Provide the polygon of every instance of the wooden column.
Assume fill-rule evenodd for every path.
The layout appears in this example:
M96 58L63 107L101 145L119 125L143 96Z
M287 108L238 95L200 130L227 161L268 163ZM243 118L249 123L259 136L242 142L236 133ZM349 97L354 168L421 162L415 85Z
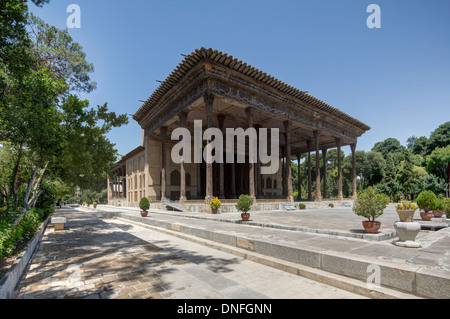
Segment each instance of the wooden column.
M161 127L160 130L162 147L161 152L161 160L162 158L161 167L161 200L166 199L166 143L167 127Z
M297 172L298 178L298 200L301 200L301 169L300 167L301 155L299 152L297 155L297 160L298 168Z
M352 183L352 197L355 198L357 197L357 189L356 166L356 158L355 154L356 148L356 143L350 145L352 154L352 174L353 178Z
M307 145L307 150L308 156L307 154L308 176L308 201L311 201L312 199L312 182L311 163L311 141L309 140L306 141Z
M244 194L244 183L245 167L243 163L240 163L239 165L240 177L239 184L239 188L240 194Z
M281 149L281 154L282 172L282 181L281 185L282 191L282 197L285 197L286 195L286 164L284 158L285 160L285 146L282 146ZM284 135L285 137L285 134Z
M261 164L259 158L259 128L261 128L261 125L257 124L255 127L257 134L257 139L258 143L257 144L257 154L258 154L257 158L256 169L256 187L257 191L256 192L257 196L262 196L262 183L261 168Z
M198 163L197 166L197 199L200 199L201 197L201 192L202 194L201 187L201 163Z
M256 199L255 194L255 164L250 162L250 157L249 158L249 196L254 197L252 198ZM246 111L248 119L248 122L249 128L253 128L254 115L253 111L251 108L247 108ZM249 157L250 153L249 151Z
M113 183L110 176L108 174L107 178L108 190L108 201L113 198Z
M181 204L182 203L186 200L186 182L185 167L184 154L185 156L184 152L181 158L180 169L180 196L179 200ZM179 115L180 125L181 128L185 128L188 114L185 112L183 112Z
M225 197L224 178L224 163L219 163L219 197L220 199L224 199ZM225 115L221 114L220 113L217 117L219 124L219 128L221 131L223 135L224 132L224 125Z
M294 202L293 196L292 177L291 155L291 126L292 128L291 123L290 121L285 121L284 124L285 129L286 133L286 172L287 194L287 199L290 203Z
M327 149L323 148L325 149L322 149L323 163L323 194L322 192L323 198L327 198L327 162L326 157L327 153Z
M232 164L231 162L231 194L232 198L235 198L236 196L236 176L235 172L236 170L235 163L236 159L235 158L235 154L233 154L234 160ZM234 150L233 151L234 153Z
M316 154L316 192L315 201L321 201L322 199L321 192L320 187L321 189L321 183L320 178L321 180L320 173L320 150L319 137L319 133L318 131L314 131L315 152Z
M211 200L213 197L213 174L212 159L209 157L206 164L206 190L205 203L209 205ZM211 128L212 124L212 110L213 108L214 96L208 93L204 95L204 100L206 109L207 121L207 129ZM207 144L211 143L208 139ZM210 154L210 152L207 153Z
M338 156L337 161L338 159L338 198L339 200L343 200L343 191L342 186L343 188L342 179L342 173L341 154L341 140L342 139L338 138L336 140Z

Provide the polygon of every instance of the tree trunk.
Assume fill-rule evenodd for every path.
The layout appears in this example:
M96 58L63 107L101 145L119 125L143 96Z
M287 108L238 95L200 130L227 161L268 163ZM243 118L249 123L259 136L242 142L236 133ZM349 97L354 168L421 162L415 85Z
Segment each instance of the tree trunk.
M29 207L33 207L35 204L37 200L42 193L42 190L38 192L39 187L44 177L48 166L50 161L47 161L43 169L43 171L42 173L36 182L33 187L33 193L32 197L28 203L27 206Z
M29 196L36 177L38 171L42 165L44 161L44 156L42 156L40 160L36 166L29 180L23 203L22 213L20 215L16 220L14 224L15 225L17 225L27 213L29 208L28 205Z
M17 158L13 171L11 178L10 187L10 188L13 193L14 197L14 206L17 207L18 201L18 185L17 187L18 181L17 182L18 176L18 174L20 163L22 156L23 144L20 144L19 146Z

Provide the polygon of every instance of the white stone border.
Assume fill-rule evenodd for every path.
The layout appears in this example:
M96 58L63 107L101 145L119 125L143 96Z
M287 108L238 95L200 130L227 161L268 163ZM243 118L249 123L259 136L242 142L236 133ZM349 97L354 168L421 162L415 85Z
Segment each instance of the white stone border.
M24 270L28 264L31 259L36 248L38 247L44 233L53 213L52 212L42 224L28 244L25 250L19 255L15 261L11 266L8 271L3 277L0 283L0 299L11 299L14 293L15 288L21 277Z

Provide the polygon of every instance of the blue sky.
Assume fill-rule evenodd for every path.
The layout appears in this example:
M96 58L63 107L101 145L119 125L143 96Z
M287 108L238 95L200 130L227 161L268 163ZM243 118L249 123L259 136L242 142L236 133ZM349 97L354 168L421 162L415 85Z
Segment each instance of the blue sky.
M376 142L395 136L404 146L409 136L427 136L440 125L450 120L450 0L419 1L411 0L339 0L272 0L209 1L201 0L131 0L127 1L105 0L52 0L41 9L30 4L30 11L56 27L66 29L67 7L73 3L81 7L81 29L68 29L75 41L83 46L89 62L94 63L95 71L90 78L98 83L98 89L81 97L89 99L93 106L107 102L111 111L133 114L160 84L156 80L164 80L181 61L182 56L202 47L217 49L227 53L299 89L303 90L369 125L373 128L359 139L358 149L369 151ZM122 155L140 145L142 138L140 126L131 118L128 126L112 130L108 136ZM366 8L373 2L381 7L381 29L369 29L366 24L367 16ZM349 154L349 147L344 147L344 151Z

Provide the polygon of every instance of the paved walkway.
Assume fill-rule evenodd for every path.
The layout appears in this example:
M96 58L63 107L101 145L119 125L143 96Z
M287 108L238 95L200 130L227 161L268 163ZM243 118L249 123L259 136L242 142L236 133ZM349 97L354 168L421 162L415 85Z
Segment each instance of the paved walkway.
M117 219L99 219L92 213L66 208L57 211L57 215L69 217L64 231L55 232L53 227L48 227L39 248L24 274L16 289L15 298L34 298L38 299L67 298L99 298L103 299L158 298L177 299L230 298L260 299L315 298L362 298L361 296L235 256L230 254Z
M450 227L439 231L421 231L415 239L422 244L421 250L395 246L391 244L399 237L386 237L386 239L379 239L375 237L394 231L393 223L399 220L393 205L390 205L378 220L383 224L379 235L365 234L361 221L365 219L355 215L350 208L337 208L315 209L299 211L263 213L259 212L252 213L250 223L243 224L238 227L234 224L240 222L240 214L234 213L215 214L171 212L159 210L151 210L148 222L157 221L188 226L201 230L213 230L217 233L231 234L257 240L265 240L287 246L311 249L318 251L334 251L343 255L347 254L364 258L373 258L419 266L423 266L446 271L450 271ZM119 212L124 216L139 216L139 208L124 208L108 206L100 206L98 210L108 212ZM435 218L430 222L422 222L417 212L414 220L423 224L446 225L443 218ZM364 239L351 236L360 234ZM298 231L288 231L289 227ZM256 225L264 225L262 228Z

